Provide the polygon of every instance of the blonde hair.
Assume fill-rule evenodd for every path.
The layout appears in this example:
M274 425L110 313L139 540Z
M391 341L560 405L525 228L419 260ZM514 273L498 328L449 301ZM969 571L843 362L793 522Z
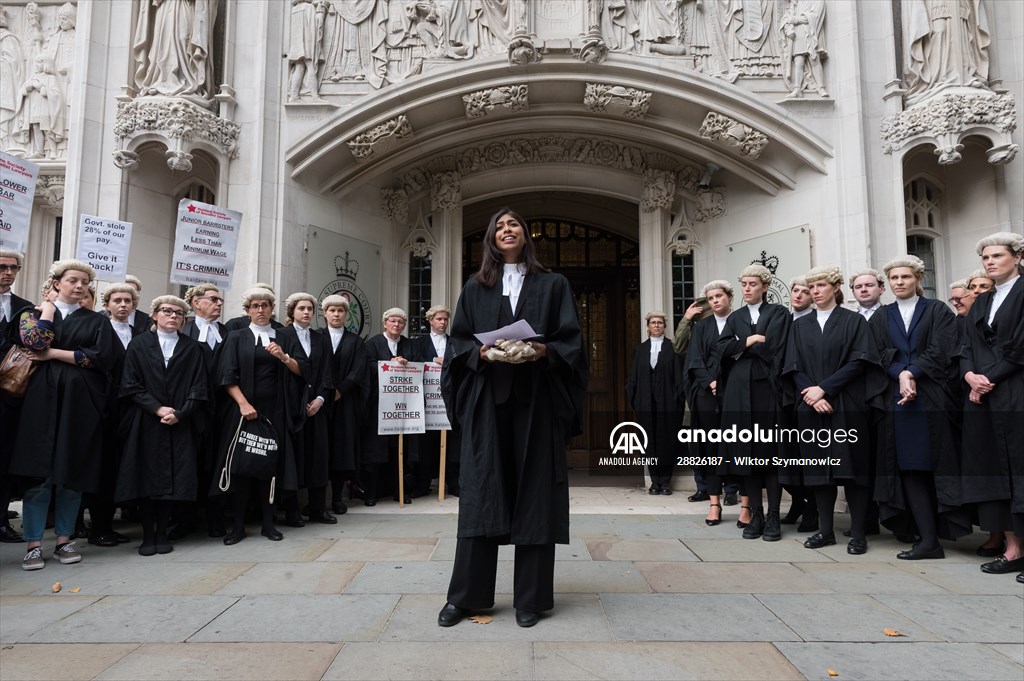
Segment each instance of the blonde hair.
M53 262L50 268L48 275L51 279L60 280L68 270L80 271L87 274L91 283L95 278L95 271L90 265L75 259L66 259Z
M310 294L303 292L298 292L290 295L286 298L285 305L286 316L288 320L292 320L295 308L300 301L306 301L311 302L315 311L317 302L316 298Z
M702 290L702 294L706 297L710 290L721 289L731 298L734 296L734 290L732 285L729 281L722 279L717 280L713 280L705 284Z
M329 307L342 307L346 312L350 310L350 302L345 297L338 294L333 294L324 298L320 305L323 312Z
M23 267L24 263L24 255L21 253L16 251L4 249L0 249L0 258L10 258L15 260L16 264L19 268Z
M187 314L190 306L184 299L171 295L163 295L152 300L151 307L151 313L155 314L158 308L165 305L168 305L180 308L183 312Z
M139 292L130 284L125 283L123 284L113 284L104 291L101 298L101 304L105 309L108 305L112 296L117 293L128 293L131 297L133 307L138 307L139 301Z

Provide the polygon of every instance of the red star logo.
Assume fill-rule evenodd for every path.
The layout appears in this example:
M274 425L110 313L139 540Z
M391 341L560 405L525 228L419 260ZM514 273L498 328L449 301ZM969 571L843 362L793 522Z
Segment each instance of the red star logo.
M194 205L190 204L187 208L189 212L195 212L196 208Z
M390 369L389 365L387 365L386 363L382 365L382 369L384 372L388 372Z

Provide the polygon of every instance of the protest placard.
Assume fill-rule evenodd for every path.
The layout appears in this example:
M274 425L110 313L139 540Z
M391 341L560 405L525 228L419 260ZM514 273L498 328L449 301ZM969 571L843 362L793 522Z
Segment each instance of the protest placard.
M378 387L379 399L377 435L424 434L423 363L410 362L406 365L391 361L378 361Z
M238 234L242 216L240 212L188 199L182 199L178 206L176 230L170 279L171 283L190 285L208 282L213 283L222 289L230 289L235 261Z
M27 247L30 221L39 169L37 164L0 151L0 248L24 253Z
M425 362L423 366L423 375L422 380L423 386L425 430L430 431L451 429L445 404L442 398L440 389L442 366L432 362Z
M80 219L76 252L77 259L90 265L95 270L97 278L104 281L123 281L127 273L127 264L133 227L132 223L82 214Z

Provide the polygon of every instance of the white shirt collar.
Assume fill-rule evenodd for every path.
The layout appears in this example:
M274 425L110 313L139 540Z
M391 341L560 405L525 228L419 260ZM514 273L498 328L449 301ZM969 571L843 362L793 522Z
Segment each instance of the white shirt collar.
M305 352L307 357L311 356L311 349L312 349L310 337L310 330L308 326L304 328L297 324L293 324L293 328L295 329L300 344Z
M157 335L160 348L164 359L165 367L167 366L172 356L178 340L178 336L177 332L164 332L157 329Z
M758 322L760 314L760 309L763 304L763 301L755 304L745 304L749 312L752 324L756 324Z
M272 325L261 326L251 322L248 328L253 332L255 339L255 344L261 344L265 347L270 344L271 340L276 338L276 333Z
M124 348L127 348L132 338L132 329L129 323L125 322L120 322L112 318L111 317L110 321L113 328Z
M345 327L338 328L328 327L328 330L332 345L332 352L336 352L345 332Z
M55 299L54 304L61 314L63 318L66 318L82 307L77 303L68 304L58 299Z
M1011 279L1001 284L995 286L996 293L1001 293L1008 292L1010 288L1014 285L1020 276L1019 274Z
M727 320L729 316L729 314L722 316L716 314L712 316L714 316L717 327L718 332L720 335L725 326Z
M13 317L12 302L12 295L10 291L4 293L0 293L0 320L9 320Z
M398 351L398 345L400 341L401 337L399 339L393 340L384 333L383 335L389 347L390 351L393 355L397 355Z
M836 308L834 307L828 310L816 310L816 319L821 329L823 330L830 316Z
M130 326L134 326L136 322L136 310L132 310L132 311L129 316L127 322Z
M1008 281L996 286L989 312L987 322L991 325L998 310L1004 300L1008 295L1011 289L1018 279L1020 275L1018 274Z
M512 310L516 310L518 300L520 296L526 273L526 266L522 263L517 263L509 264L507 263L503 265L502 287L502 296L509 296Z
M808 307L801 311L793 311L793 319L795 320L810 314L816 310L812 306L808 306Z

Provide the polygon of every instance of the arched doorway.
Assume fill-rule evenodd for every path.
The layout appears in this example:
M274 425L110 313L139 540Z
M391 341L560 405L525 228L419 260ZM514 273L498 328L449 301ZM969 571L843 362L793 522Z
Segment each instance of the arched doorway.
M566 219L539 217L527 221L541 263L568 278L575 295L588 351L590 378L585 404L584 432L570 443L567 454L569 468L591 468L598 457L609 452L608 437L615 425L626 418L628 410L624 390L632 349L637 342L640 324L639 246L637 241L594 225ZM463 236L463 282L479 268L483 231Z

